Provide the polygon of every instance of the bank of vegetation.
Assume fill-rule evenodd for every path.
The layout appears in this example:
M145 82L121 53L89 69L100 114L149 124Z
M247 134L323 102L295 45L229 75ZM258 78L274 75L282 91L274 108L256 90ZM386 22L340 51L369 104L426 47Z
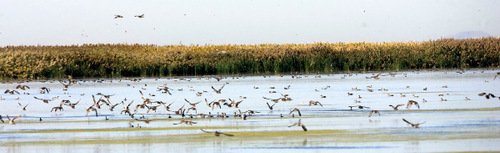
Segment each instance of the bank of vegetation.
M500 63L500 38L490 38L475 39L443 39L431 41L419 42L369 43L364 42L354 43L324 43L302 44L269 44L247 45L214 45L202 46L194 45L188 46L182 45L162 46L131 44L94 44L67 46L8 46L0 48L0 79L35 79L64 78L70 75L74 77L121 77L146 76L215 75L277 73L284 74L297 72L302 73L329 73L349 71L403 70L414 69L453 68L475 68L498 67Z

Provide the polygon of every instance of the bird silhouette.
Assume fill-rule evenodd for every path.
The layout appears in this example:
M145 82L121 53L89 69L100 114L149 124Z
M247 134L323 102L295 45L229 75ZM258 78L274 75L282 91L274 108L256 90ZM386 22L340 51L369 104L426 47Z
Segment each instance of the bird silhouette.
M415 124L410 122L403 118L402 120L408 124L409 125L413 127L414 128L419 128L419 125L426 123L424 122Z
M212 131L208 131L201 129L200 130L206 133L214 133L215 135L215 136L219 137L220 135L231 136L235 136L233 134L229 134L217 131L211 132Z
M299 121L287 127L298 126L303 127L301 128L305 131L307 131L307 129L305 125L301 123L301 119L299 119Z

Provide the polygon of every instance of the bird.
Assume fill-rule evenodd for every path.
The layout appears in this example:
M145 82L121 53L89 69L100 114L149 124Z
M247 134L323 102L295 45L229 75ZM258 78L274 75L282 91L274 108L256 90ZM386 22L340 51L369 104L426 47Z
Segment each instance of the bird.
M17 84L16 89L26 90L27 89L25 88L30 89L30 87L26 85L18 85Z
M419 128L419 125L426 123L425 122L414 124L410 122L403 118L402 119L405 123L406 121L406 123L414 128Z
M477 94L480 96L485 96L486 99L490 99L490 97L495 98L496 96L494 94L490 93L487 94L484 92Z
M63 111L64 110L62 106L55 106L57 107L53 107L51 110L52 113L52 111L57 112L58 110Z
M395 106L391 105L388 105L394 109L394 111L398 111L398 107L403 106L405 105L403 104L399 104Z
M123 17L122 15L114 15L114 19L120 18L124 18Z
M309 106L314 105L320 105L322 107L324 106L318 101L311 101L313 100L309 101Z
M163 104L166 110L169 111L170 111L170 107L174 102L170 103L169 105Z
M277 103L282 99L280 98L272 99L272 98L263 97L264 99L269 100L273 102Z
M224 88L225 84L223 84L220 89L216 90L218 89L215 89L212 85L211 87L217 94L221 94L221 90Z
M71 84L71 83L72 82L70 78L69 80L66 84L64 81L60 80L59 81L63 86L63 87L67 89Z
M10 95L17 94L21 94L19 92L15 90L11 90L7 89L7 91L6 89L4 93L7 94L12 94Z
M86 113L87 111L86 116L88 116L88 113L92 111L95 111L96 115L97 118L98 116L98 114L97 109L92 106L86 109Z
M307 129L304 124L301 123L301 119L299 119L299 121L287 127L298 126L303 127L301 128L305 131L307 131Z
M185 98L184 99L185 101L193 107L197 107L195 106L201 102L202 101L195 102L197 103L192 103Z
M96 95L100 95L107 99L111 98L109 97L116 95L114 94L110 95L106 95L101 93L97 93Z
M235 101L230 98L227 98L231 101L231 105L236 108L240 107L239 106L239 104L240 104L244 101L242 100L235 102L237 101Z
M7 115L7 117L9 124L14 125L15 124L15 120L21 116L22 115L19 115L13 118L14 119L9 119L11 118Z
M140 14L142 15L135 15L134 17L140 18L144 18L144 14Z
M494 78L494 81L497 77L498 75L499 77L500 73L500 72L497 72L497 73Z
M46 87L41 87L39 92L42 94L49 93L50 91L50 89Z
M50 99L44 99L42 98L34 97L35 99L40 100L45 103L49 103L51 101L56 100L54 98Z
M276 103L272 104L274 105L268 105L270 104L266 102L267 105L270 110L273 110L273 108Z
M182 120L178 123L173 123L173 125L183 124L190 125L196 124L197 122Z
M407 110L409 110L410 109L412 105L416 105L418 108L419 110L420 108L420 107L418 103L419 102L417 102L413 100L409 100L407 104Z
M223 132L215 131L214 132L203 130L204 129L199 129L202 131L206 133L214 133L215 135L215 136L219 137L221 134L227 136L235 136L233 134L221 133Z
M353 107L355 107L359 109L369 109L370 107L359 105L355 106L347 106L351 108L350 109L351 111Z
M297 108L295 108L291 110L289 114L291 114L295 111L297 111L299 116L301 116L301 113L299 109Z
M380 114L378 110L372 110L371 112L370 110L369 117L370 117L375 113L377 113L380 117Z
M111 111L113 111L115 107L119 105L120 104L122 103L117 103L115 104L110 106L109 109ZM72 107L73 109L75 108L73 107Z
M26 107L30 104L26 104L23 108L23 105L20 103L18 103L21 108L22 106L23 111L26 111Z
M368 77L365 78L369 79L376 79L377 80L381 78L379 78L382 73L377 73L379 74Z

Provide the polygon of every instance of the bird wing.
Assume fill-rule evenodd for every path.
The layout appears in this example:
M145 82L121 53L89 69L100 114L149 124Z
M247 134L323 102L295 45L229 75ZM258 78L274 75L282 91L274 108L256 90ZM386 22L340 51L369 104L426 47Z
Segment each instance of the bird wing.
M228 136L235 136L233 134L229 134L220 132L218 133Z
M319 101L318 103L322 108L323 106Z
M302 124L301 126L304 131L307 131L307 127L306 129L305 125Z
M13 121L20 117L22 115L19 115L14 118L11 120Z
M415 104L416 105L419 110L420 108L420 107L418 103L416 101Z
M203 129L199 129L202 131L206 133L215 133L213 132L207 131Z
M270 104L266 102L267 105L269 109L271 109L273 108L269 105Z
M407 123L413 125L412 123L403 118L402 120Z
M411 108L412 104L411 102L408 102L406 109L410 110L409 109Z
M375 111L370 111L369 116L370 118L374 112Z
M216 93L217 91L212 85L211 87Z

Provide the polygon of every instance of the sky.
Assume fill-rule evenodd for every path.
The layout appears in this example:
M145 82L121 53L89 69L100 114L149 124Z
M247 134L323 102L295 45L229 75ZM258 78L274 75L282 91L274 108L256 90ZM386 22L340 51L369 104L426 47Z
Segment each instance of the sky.
M500 37L500 1L496 0L0 0L0 46L21 45L73 45L105 43L171 45L179 45L264 44L304 43L327 42L389 42L424 41L450 37L466 32L480 33L495 37ZM115 19L113 15L121 15L125 18ZM133 17L144 13L144 18Z

